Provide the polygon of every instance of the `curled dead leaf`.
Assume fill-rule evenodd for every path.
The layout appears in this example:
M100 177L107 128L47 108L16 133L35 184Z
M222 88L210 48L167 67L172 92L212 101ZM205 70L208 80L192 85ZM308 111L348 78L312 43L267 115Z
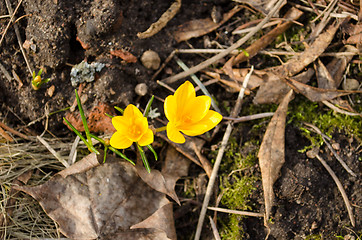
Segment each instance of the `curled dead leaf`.
M282 167L285 161L285 126L288 107L289 102L292 100L293 94L293 90L290 90L285 96L279 106L271 120L268 126L262 141L258 155L259 161L262 177L262 181L264 194L265 206L266 220L270 219L269 218L271 209L273 205L274 198L273 185L279 176L281 167Z

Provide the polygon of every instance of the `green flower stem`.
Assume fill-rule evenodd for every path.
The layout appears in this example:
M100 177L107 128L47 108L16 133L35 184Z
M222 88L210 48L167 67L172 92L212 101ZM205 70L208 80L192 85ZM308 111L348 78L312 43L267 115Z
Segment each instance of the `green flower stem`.
M75 91L78 107L81 117L84 128L88 142L91 146L92 144L90 134L90 133L87 123L86 119L81 103L79 96L76 89L75 90Z
M165 131L167 128L167 126L163 126L163 127L158 128L157 127L155 131L158 132Z
M105 163L107 154L108 147L106 144L105 147L104 152L103 163Z
M145 154L141 146L137 143L136 144L137 146L139 151L144 165L148 173L150 173L151 169L150 171L150 167Z
M81 134L67 119L63 117L63 119L67 124L80 138L86 145L90 151L97 153L95 154L100 154L94 147L91 143L90 145L89 143Z
M113 147L106 144L106 142L102 139L92 134L90 134L91 138L93 138L100 142L101 143L105 146L105 153L108 149L112 151L121 157L128 161L132 164L135 165L135 163L119 151ZM104 156L104 160L105 162L105 158Z

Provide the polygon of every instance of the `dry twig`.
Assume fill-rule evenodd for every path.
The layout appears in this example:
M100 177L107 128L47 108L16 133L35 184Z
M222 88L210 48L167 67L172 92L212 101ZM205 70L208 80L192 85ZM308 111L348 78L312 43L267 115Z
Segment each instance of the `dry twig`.
M355 224L355 219L354 217L352 208L347 195L342 184L339 180L338 178L333 171L325 161L323 158L321 158L317 153L316 157L322 164L331 176L335 182L338 188L341 193L346 206L351 223L354 228Z
M25 52L23 46L23 44L21 38L19 29L17 24L15 23L14 22L14 27L18 42L20 49L22 53L27 66L29 71L30 75L32 75L32 71L33 72L31 68ZM9 22L10 24L13 20L13 17L15 14L22 1L23 0L19 1L19 3L17 7L14 12L11 6L11 4L9 0L5 0L7 8L8 8L9 14L13 15ZM0 44L1 46L1 42L0 40Z
M326 144L327 146L334 155L339 162L342 166L348 173L354 177L358 177L357 176L352 170L335 151L331 145L328 141L329 137L322 133L320 129L317 127L313 125L308 123L303 123L307 126L311 128L311 130L315 132L321 136L323 140Z
M235 210L226 209L217 207L208 207L209 210L212 210L220 212L228 213L232 214L236 214L245 216L258 217L264 217L264 214L262 213L257 213L245 211Z
M195 73L205 68L228 55L229 53L238 48L248 40L258 31L262 28L277 11L282 5L284 1L285 0L279 0L274 7L264 19L257 25L255 29L254 29L245 36L229 47L222 52L207 60L195 66L190 68L189 71L180 73L170 77L163 79L162 82L167 83L171 83Z
M224 136L222 140L221 145L216 158L212 172L211 176L208 183L207 188L204 199L199 218L195 236L194 240L199 240L200 238L203 224L207 209L208 204L212 194L212 192L217 175L220 164L230 136L233 128L232 123L228 123ZM244 95L244 93L251 75L253 71L253 65L250 71L244 80L243 85L240 91L234 108L231 114L231 117L236 117L239 113L241 109L242 100Z
M37 139L52 153L55 158L59 160L59 162L61 162L66 168L70 166L69 165L54 149L42 138L43 137L37 136Z

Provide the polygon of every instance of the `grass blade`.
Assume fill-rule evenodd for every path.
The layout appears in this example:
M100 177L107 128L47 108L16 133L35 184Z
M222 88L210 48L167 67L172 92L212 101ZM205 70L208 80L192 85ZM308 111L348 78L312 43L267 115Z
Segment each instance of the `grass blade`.
M89 144L92 145L90 134L90 133L87 123L86 119L81 103L79 96L77 92L77 90L75 90L76 97L79 111L81 116L82 121L86 135L87 139Z
M147 147L154 155L156 162L158 159L158 158L157 154L152 146L150 144L148 145L147 146Z
M139 151L144 165L148 173L150 173L150 167L145 154L141 146L137 143L136 144L137 146Z
M67 119L63 117L63 119L66 123L80 138L86 145L90 151L95 152L97 154L101 154L93 147L94 146L88 143L88 142L81 134Z

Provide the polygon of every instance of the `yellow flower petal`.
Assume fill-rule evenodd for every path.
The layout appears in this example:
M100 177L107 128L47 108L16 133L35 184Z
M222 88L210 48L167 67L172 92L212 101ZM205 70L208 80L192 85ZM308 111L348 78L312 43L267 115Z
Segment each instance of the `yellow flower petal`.
M120 134L117 130L112 136L110 140L110 145L115 148L120 149L125 149L131 146L133 142L126 137L127 136Z
M212 110L209 110L205 117L200 121L194 124L186 126L186 127L179 130L183 132L183 133L187 135L192 136L200 135L210 130L216 126L222 119L222 115Z
M208 112L210 108L211 102L211 98L207 96L200 96L195 98L194 97L193 101L191 100L185 108L185 112L187 112L189 116L187 117L192 121L190 122L195 122L199 121L205 117Z
M116 130L121 133L123 134L127 132L129 127L129 121L123 116L117 116L112 118L112 123Z
M176 143L184 143L185 141L185 137L181 134L179 130L175 128L175 127L170 121L167 125L166 129L167 133L167 137L172 141Z
M130 119L140 118L144 116L143 115L137 107L132 104L129 104L126 108L123 115L125 118Z
M151 144L154 140L154 135L151 129L148 129L144 135L142 136L138 142L139 145L141 146L145 146Z
M179 87L175 92L174 95L176 99L177 107L177 112L182 115L183 114L188 102L186 102L194 99L196 95L195 90L192 84L188 81L187 81Z
M177 112L177 106L176 99L173 95L169 95L171 96L166 97L164 104L164 110L166 117L169 121L174 121L177 119L175 119Z

